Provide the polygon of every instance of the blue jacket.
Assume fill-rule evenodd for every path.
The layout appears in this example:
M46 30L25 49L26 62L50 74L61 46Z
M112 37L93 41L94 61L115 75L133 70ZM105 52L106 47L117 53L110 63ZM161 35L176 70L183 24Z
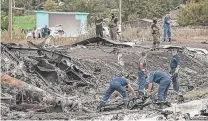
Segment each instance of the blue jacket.
M179 57L176 53L176 55L172 56L170 63L171 70L173 68L176 68L178 66L179 62Z
M122 77L115 77L117 78L113 78L111 82L111 83L115 82L120 85L123 86L127 86L129 82L127 82L129 81Z
M166 16L165 15L164 22L165 25L169 25L171 24L167 22L170 21L170 17Z
M154 83L152 82L159 84L166 83L166 82L170 83L170 77L166 72L162 72L158 71L160 72L151 72L150 75L149 79L146 81L149 83Z

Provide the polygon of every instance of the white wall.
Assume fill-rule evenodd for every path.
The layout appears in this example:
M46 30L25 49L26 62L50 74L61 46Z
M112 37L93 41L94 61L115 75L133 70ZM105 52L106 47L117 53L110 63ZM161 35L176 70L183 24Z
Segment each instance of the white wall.
M69 37L78 37L79 33L80 25L81 23L78 19L77 21L74 14L51 14L50 12L49 17L49 25L50 27L60 24L62 24L62 28L66 33L68 38Z

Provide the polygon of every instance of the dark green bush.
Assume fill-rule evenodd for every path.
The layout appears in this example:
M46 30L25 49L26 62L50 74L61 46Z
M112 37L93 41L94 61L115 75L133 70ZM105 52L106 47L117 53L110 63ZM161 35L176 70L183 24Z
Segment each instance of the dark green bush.
M178 18L178 21L179 25L183 26L192 25L197 25L208 26L208 0L201 0L199 3L197 0L197 3L190 3L188 6L181 10L180 14Z

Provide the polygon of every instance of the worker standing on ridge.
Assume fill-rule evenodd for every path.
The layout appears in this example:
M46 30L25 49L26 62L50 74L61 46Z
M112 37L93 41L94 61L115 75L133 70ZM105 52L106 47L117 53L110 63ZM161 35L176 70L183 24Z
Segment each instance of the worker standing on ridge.
M144 52L142 52L142 58L139 60L138 65L139 63L138 75L138 79L139 91L143 93L145 95L146 94L145 90L146 90L145 86L146 82L146 64L147 66L146 61L146 53Z
M164 39L163 37L164 41L163 39L164 43L166 40L166 33L168 35L169 41L170 43L171 41L171 30L170 19L171 19L169 14L167 14L164 19Z
M153 18L153 24L151 25L152 33L153 41L153 45L152 50L156 50L154 49L159 48L160 41L160 37L159 28L157 24L157 19L155 18Z
M179 91L179 87L178 76L178 72L180 67L179 64L179 58L178 53L176 48L173 48L171 51L172 55L170 63L170 69L169 73L171 74L173 86L173 88L177 93Z
M109 24L110 36L112 40L117 40L117 29L118 31L117 25L118 19L114 16L116 15L112 14L110 23Z
M105 105L107 101L110 97L111 95L114 91L118 91L123 97L123 105L124 107L122 108L127 108L128 99L128 95L126 89L127 86L132 93L135 98L136 94L134 90L130 84L129 83L127 79L123 77L116 77L112 79L110 83L110 85L107 90L101 102L100 103L100 108L105 106Z
M166 101L167 93L170 86L170 77L167 73L159 71L160 72L152 72L147 74L148 78L147 81L148 85L147 96L150 96L151 95L151 91L153 84L154 83L155 83L159 84L158 95L158 102L157 102L160 106L161 109L163 105Z
M101 19L101 18L97 16L95 21L96 29L96 36L99 37L103 37L103 19Z

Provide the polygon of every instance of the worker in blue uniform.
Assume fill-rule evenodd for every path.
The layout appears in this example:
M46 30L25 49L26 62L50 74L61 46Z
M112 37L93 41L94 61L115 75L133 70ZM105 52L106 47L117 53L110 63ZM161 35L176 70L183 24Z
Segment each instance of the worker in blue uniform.
M128 88L132 93L135 98L136 94L134 90L130 84L129 83L127 79L123 77L116 77L112 79L110 83L110 85L107 90L103 98L100 102L100 107L106 106L105 105L107 101L110 97L113 92L116 91L120 93L123 97L123 103L124 108L127 108L128 99L128 95L126 89L127 86Z
M160 104L164 104L166 101L167 93L170 86L170 76L165 72L157 71L159 72L152 72L147 74L148 77L147 80L148 85L147 96L150 96L151 95L151 91L153 84L154 83L160 84L159 85L158 94L158 103Z
M44 28L42 28L42 35L44 38L50 35L50 30L46 24Z
M171 28L170 21L171 19L169 14L167 14L164 19L164 35L163 39L165 39L162 41L166 41L166 35L168 35L169 42L171 42Z
M177 51L177 50L178 49L174 48L171 50L172 54L172 55L170 63L170 67L169 71L170 69L169 73L171 74L173 86L173 88L177 93L179 90L179 85L178 76L179 66L180 68L179 63L179 57Z

